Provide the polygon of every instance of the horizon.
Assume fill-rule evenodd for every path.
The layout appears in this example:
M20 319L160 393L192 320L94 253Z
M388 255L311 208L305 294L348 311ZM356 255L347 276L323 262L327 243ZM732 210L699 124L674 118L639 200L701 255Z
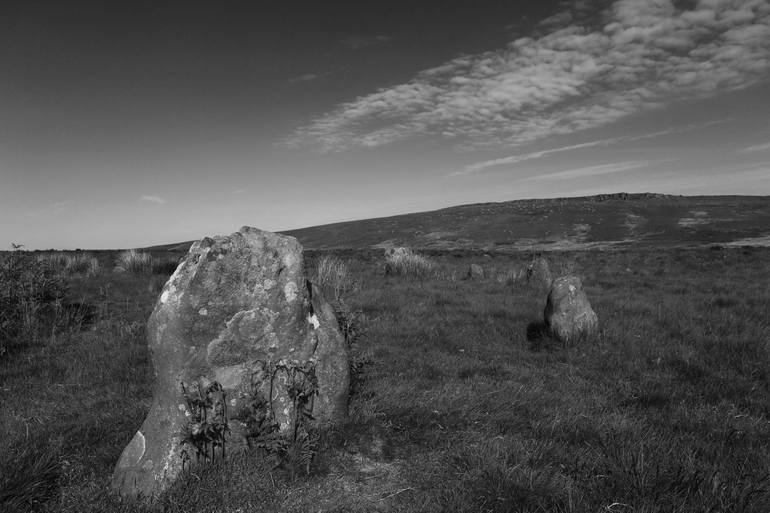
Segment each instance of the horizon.
M507 2L490 0L482 4L457 1L393 2L336 2L333 6L301 1L269 6L125 2L106 7L98 2L9 2L0 8L0 110L0 203L0 250L18 242L28 249L111 249L154 246L232 232L244 225L279 231L434 210L468 204L644 192L690 196L770 196L770 4L763 0L596 0Z

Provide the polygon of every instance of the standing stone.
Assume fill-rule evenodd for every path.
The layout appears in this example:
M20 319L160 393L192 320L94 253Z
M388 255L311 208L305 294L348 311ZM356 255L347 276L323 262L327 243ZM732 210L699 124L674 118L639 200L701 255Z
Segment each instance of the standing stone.
M552 282L552 276L548 262L544 257L537 257L531 261L527 268L527 282L533 282L541 284L546 287L550 287Z
M544 319L547 330L554 337L566 344L572 343L594 335L598 328L598 318L593 310L583 289L581 279L575 276L564 276L554 280L549 293L544 313Z
M470 264L466 278L472 280L483 279L485 275L484 270L479 264Z
M246 227L231 235L204 239L195 243L164 288L148 322L148 341L154 372L154 396L148 416L122 454L113 475L112 487L124 495L153 497L168 487L192 461L207 461L246 449L267 415L279 433L290 433L297 413L288 390L294 375L317 381L317 391L306 406L319 424L337 422L346 416L349 384L348 348L338 330L334 312L315 287L306 280L302 248L295 238Z

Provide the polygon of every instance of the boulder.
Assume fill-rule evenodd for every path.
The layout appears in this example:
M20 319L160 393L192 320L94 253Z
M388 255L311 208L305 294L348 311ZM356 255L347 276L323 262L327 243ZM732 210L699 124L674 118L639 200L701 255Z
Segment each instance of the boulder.
M289 435L299 414L310 413L318 424L333 423L346 417L349 382L349 351L338 329L334 312L314 286L306 280L302 248L295 238L246 227L229 236L220 236L196 242L163 289L147 324L148 344L154 371L153 401L146 419L124 450L113 473L112 487L123 495L153 497L168 487L190 464L220 458L247 449L262 431Z
M485 276L484 269L478 264L470 264L466 277L466 278L472 280L483 279Z
M598 319L583 289L581 279L572 275L560 277L553 281L548 296L544 314L544 320L548 333L565 344L569 344L595 335L598 328Z

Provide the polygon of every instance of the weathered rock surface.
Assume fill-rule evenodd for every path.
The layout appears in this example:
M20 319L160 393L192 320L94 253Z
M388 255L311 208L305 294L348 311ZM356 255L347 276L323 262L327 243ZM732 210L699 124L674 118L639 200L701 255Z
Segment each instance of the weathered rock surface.
M476 280L485 278L485 272L481 265L477 264L470 264L466 278L472 280Z
M563 276L553 281L548 296L544 314L544 319L547 330L553 336L566 344L572 343L594 335L598 328L598 319L583 289L581 279L575 276Z
M224 456L245 449L266 413L282 433L294 427L295 405L289 390L294 374L307 378L314 373L317 389L307 407L320 424L338 421L346 416L349 382L348 349L338 329L334 312L315 287L306 281L301 244L294 238L246 227L231 235L204 239L195 243L164 288L148 322L148 342L154 370L154 396L148 416L122 454L113 476L113 488L125 495L152 497L166 489L191 461Z

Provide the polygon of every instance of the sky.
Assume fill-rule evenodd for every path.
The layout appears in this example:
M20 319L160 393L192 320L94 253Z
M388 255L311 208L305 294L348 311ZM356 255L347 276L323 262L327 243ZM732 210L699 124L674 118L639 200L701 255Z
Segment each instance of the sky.
M0 250L22 243L28 249L97 249L141 247L231 233L245 224L275 231L481 202L622 192L652 192L689 195L734 194L770 195L770 2L766 0L487 0L215 2L67 1L3 0L0 13Z

